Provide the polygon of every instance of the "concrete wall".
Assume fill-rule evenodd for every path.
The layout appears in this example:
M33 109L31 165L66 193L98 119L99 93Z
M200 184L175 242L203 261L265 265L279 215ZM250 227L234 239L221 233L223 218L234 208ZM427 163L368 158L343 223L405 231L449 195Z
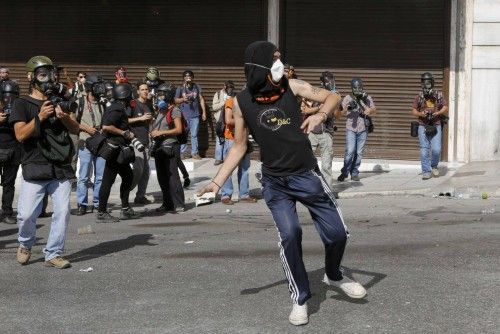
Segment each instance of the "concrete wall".
M500 42L500 0L474 0L472 44L472 74L470 120L470 161L500 160Z

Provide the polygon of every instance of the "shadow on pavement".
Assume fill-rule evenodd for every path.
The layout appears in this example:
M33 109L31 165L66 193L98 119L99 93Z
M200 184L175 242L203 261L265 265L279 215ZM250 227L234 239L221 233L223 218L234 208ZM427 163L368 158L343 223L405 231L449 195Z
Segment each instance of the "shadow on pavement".
M334 191L338 193L346 190L352 188L362 187L363 185L363 179L364 179L376 176L387 173L389 173L385 171L376 171L372 172L364 172L359 174L361 180L359 181L354 181L350 180L350 177L346 178L345 181L340 182L335 179L334 179L332 187Z
M89 260L114 253L126 250L132 248L136 246L156 246L156 244L151 244L150 239L152 238L152 234L139 234L127 237L127 238L104 242L68 255L66 257L69 261L74 262L80 262Z
M366 298L360 299L353 299L348 297L339 289L335 287L326 285L322 282L324 275L324 268L308 272L308 276L312 295L308 302L309 313L313 314L319 311L321 303L322 303L327 299L326 294L329 289L337 293L336 295L330 298L357 304L365 304L369 302ZM388 275L385 274L344 267L342 267L345 275L352 278L352 274L356 274L359 276L367 276L372 278L368 282L362 285L368 290L372 287L377 284ZM261 287L245 289L241 291L241 295L256 294L264 290L272 288L281 285L286 285L289 283L285 280L281 280Z
M0 237L4 237L16 234L18 233L18 228L16 227L14 228L12 228L4 230L0 230ZM36 227L36 229L38 229L44 226L43 224L37 224ZM13 226L15 226L14 224Z

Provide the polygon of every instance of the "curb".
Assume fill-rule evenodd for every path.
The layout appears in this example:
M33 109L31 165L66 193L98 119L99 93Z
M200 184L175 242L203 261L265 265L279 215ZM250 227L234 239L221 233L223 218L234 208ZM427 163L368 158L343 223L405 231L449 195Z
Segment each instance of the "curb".
M373 196L384 196L407 195L424 195L430 192L432 188L421 188L423 189L403 190L398 190L376 191L355 192L341 193L343 192L338 193L338 199L346 199Z

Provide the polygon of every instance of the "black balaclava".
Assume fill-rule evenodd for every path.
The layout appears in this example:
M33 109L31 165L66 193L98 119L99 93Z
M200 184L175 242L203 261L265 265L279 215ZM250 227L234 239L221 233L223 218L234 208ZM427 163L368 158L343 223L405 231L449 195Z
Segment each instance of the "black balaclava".
M252 96L267 96L277 94L281 94L282 90L281 87L286 79L282 78L279 84L274 84L270 78L269 78L271 74L270 69L272 67L274 54L278 49L274 44L266 41L256 41L247 46L244 56L245 68L244 66L247 83L247 87Z

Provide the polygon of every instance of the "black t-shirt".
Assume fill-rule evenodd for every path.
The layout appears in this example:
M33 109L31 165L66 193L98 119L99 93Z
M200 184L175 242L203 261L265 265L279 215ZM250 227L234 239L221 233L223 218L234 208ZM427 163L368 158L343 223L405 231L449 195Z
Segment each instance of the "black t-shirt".
M125 108L120 102L114 101L105 111L102 121L102 126L114 126L121 130L128 130L129 128L127 113L126 114ZM105 132L107 137L116 143L122 145L126 142L123 136Z
M149 145L149 133L150 121L140 121L142 122L137 122L129 124L130 128L135 135L143 145ZM151 102L147 100L144 104L137 99L135 99L136 104L135 108L128 108L127 110L129 118L135 118L140 117L147 113L152 113L153 108Z
M9 115L4 123L0 123L0 149L13 149L11 148L17 149L18 142L17 141L15 137L15 135L12 122L11 124L10 121L10 115Z
M254 100L247 88L237 95L237 100L244 119L255 141L259 144L262 162L262 168L264 173L275 176L283 176L295 174L316 168L317 162L311 148L310 142L307 136L300 128L303 117L295 96L288 84L285 92L279 99L271 103L260 103Z
M48 160L43 155L37 145L38 139L35 135L21 143L22 151L22 160L23 169L32 166L39 169L47 168L51 169L52 178L57 179L66 179L74 177L74 171L69 163L65 163L57 164ZM24 96L15 100L13 106L9 121L12 125L17 122L21 122L28 123L36 117L39 113L41 105L46 101L35 99L29 96ZM58 133L64 132L68 131L61 121L55 118L50 118L41 123L41 132L49 128ZM44 171L48 173L49 171Z

